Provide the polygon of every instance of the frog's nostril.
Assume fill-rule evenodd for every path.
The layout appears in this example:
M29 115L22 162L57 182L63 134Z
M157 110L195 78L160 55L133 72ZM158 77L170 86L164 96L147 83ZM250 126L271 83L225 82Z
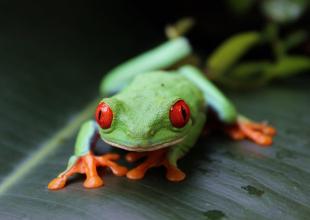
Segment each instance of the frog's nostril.
M126 135L127 135L134 138L144 138L152 136L154 136L156 132L154 132L156 131L152 129L148 130L147 129L143 130L139 130L135 129L137 130L128 130L126 131Z

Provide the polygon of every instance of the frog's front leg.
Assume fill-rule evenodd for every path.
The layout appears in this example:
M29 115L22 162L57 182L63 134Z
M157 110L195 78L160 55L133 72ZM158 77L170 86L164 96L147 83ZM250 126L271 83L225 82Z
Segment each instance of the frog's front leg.
M118 165L115 161L119 159L119 154L110 153L100 156L95 156L92 151L92 147L96 143L98 136L98 131L97 124L93 121L87 121L81 128L78 135L75 147L75 152L73 156L69 160L67 169L63 172L59 174L57 178L53 179L48 185L48 188L52 190L62 189L65 185L69 177L77 173L86 174L86 179L84 183L84 187L89 188L95 188L103 185L104 184L103 180L99 176L97 172L97 167L101 166L104 167L109 167L115 175L122 176L126 174L127 168Z
M181 181L186 177L185 173L177 167L177 161L187 153L191 147L193 147L197 140L204 125L206 118L204 112L199 112L195 119L191 121L193 121L193 125L191 129L187 135L182 142L170 147L161 149L155 151L141 152L131 152L126 155L126 160L129 162L134 162L144 157L147 157L141 164L127 172L127 176L129 179L133 179L135 180L143 178L148 169L155 167L164 166L166 169L166 177L168 180L176 182Z
M146 157L145 161L136 167L131 170L127 173L127 177L130 179L136 180L141 179L143 178L148 169L155 167L163 166L165 167L167 171L166 176L167 179L171 181L180 181L184 179L185 178L185 174L181 170L177 168L177 166L171 163L168 159L168 149L159 149L161 150L157 150L148 152L131 152L126 155L126 160L129 162L134 162L141 158Z

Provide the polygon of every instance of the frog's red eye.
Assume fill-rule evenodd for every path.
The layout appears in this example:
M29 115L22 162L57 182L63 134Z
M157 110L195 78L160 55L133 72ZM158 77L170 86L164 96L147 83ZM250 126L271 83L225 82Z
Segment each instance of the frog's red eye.
M185 126L189 120L190 116L190 110L187 104L183 100L179 100L171 107L169 115L172 125L177 128L181 128Z
M111 109L106 103L102 102L98 105L98 106L96 110L95 117L97 122L102 129L106 129L111 127L112 122L113 118L113 113Z

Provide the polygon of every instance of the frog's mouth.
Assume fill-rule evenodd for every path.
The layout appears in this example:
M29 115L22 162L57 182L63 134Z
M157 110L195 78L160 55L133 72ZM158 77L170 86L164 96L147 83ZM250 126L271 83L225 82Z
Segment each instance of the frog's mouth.
M158 144L147 145L143 147L141 146L127 146L125 145L112 142L105 139L103 139L103 141L112 146L126 150L130 151L143 152L148 151L152 151L168 147L179 143L183 141L185 137L184 137L171 141L167 142Z

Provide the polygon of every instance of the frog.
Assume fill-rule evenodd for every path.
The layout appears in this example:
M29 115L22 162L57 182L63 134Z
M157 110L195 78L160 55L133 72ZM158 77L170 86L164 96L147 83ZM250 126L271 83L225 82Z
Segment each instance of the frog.
M95 111L95 117L83 123L76 138L74 154L69 158L67 168L48 184L48 190L58 190L65 187L70 177L76 173L85 174L86 178L83 185L87 188L96 188L104 185L104 181L97 171L97 167L107 167L115 176L125 176L133 181L143 179L149 169L163 166L166 170L166 178L173 182L179 182L185 179L186 175L178 166L178 161L187 154L195 145L208 121L208 109L212 110L222 125L226 134L234 140L240 140L247 139L261 146L271 146L276 129L264 122L256 122L240 114L230 100L209 80L204 72L195 65L184 63L175 67L182 60L191 55L193 50L188 40L183 36L169 40L150 50L129 60L109 71L104 77L100 85L101 98ZM113 147L120 148L126 151L125 159L131 163L139 163L130 169L117 162L121 157L119 153L109 151L101 155L97 155L93 152L99 139Z

